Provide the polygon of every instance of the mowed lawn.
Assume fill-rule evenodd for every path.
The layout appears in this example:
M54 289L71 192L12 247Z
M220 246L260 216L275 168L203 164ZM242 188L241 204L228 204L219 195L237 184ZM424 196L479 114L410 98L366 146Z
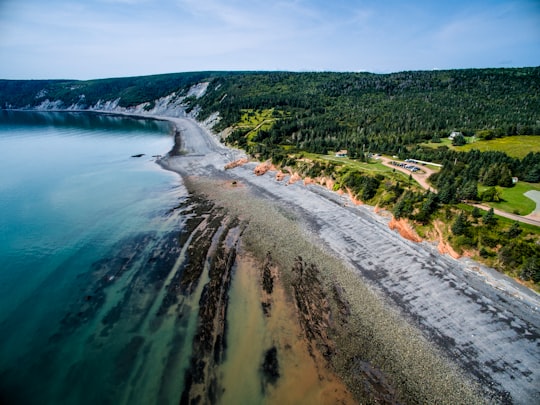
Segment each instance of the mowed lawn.
M521 215L527 215L534 211L536 207L536 203L532 200L524 195L527 191L532 190L540 191L540 184L536 184L523 182L518 182L514 187L508 188L501 188L502 191L501 196L503 201L497 203L493 202L487 204L492 207L504 211ZM480 192L486 189L488 187L479 187Z
M459 147L454 148L459 151L468 151L475 149L482 151L499 151L504 152L510 156L522 159L530 152L540 152L540 136L510 136L508 137L500 138L487 141L481 140Z

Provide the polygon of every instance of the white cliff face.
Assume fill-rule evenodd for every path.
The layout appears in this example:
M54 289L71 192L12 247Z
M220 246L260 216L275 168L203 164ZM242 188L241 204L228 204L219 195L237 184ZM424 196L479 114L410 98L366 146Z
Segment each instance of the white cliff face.
M208 130L210 130L219 122L221 118L220 117L219 112L213 112L208 118L201 122L199 123Z
M54 101L50 101L49 99L44 99L40 104L35 107L35 109L40 110L56 110L61 109L64 105L62 101L58 100Z
M192 109L188 114L186 110L185 98L194 97L198 99L206 93L209 82L203 82L192 86L190 88L185 96L178 95L176 92L160 98L151 102L146 102L135 106L127 107L120 106L121 97L114 100L100 100L95 104L89 107L85 102L85 95L81 94L78 102L67 106L60 100L56 100L52 101L48 99L43 100L40 104L32 108L43 111L50 110L83 110L142 115L155 116L162 116L178 118L196 118L200 109L196 107ZM42 89L35 98L43 98L46 94ZM213 126L217 121L218 117L214 115L210 121Z
M186 117L186 106L184 103L185 97L179 96L175 92L169 95L153 101L153 108L151 103L145 103L135 107L135 111L129 111L137 114L160 115L174 117Z
M105 101L99 100L95 105L89 108L89 109L93 110L110 111L114 111L120 107L118 107L120 100L120 98L115 99L117 100L113 100Z
M187 98L193 96L198 99L203 96L206 92L209 84L209 82L202 82L191 87L187 94Z
M188 113L186 99L190 97L201 98L206 92L210 82L203 82L190 87L185 96L180 95L175 92L151 102L146 102L135 106L127 107L120 106L121 98L117 98L113 100L100 100L93 105L87 106L85 94L80 94L78 102L66 106L62 100L49 100L48 98L42 101L38 105L32 106L29 105L25 108L43 111L89 111L124 114L130 114L142 116L176 118L189 118L197 120L200 110L200 106L195 105ZM198 123L207 130L211 132L214 126L222 119L217 111ZM42 98L47 94L43 89L37 94ZM224 134L220 133L216 137L223 138Z
M36 100L46 97L46 96L48 93L46 89L43 89L39 91L35 97Z

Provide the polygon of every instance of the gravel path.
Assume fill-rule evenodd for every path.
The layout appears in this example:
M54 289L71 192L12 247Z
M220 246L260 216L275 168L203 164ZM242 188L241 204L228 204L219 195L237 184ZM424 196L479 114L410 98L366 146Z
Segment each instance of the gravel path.
M252 163L225 171L222 166L242 153L225 148L217 143L212 135L192 121L177 119L176 124L184 130L183 135L187 155L169 159L166 163L172 169L188 175L220 175L243 183L262 196L270 199L303 218L310 226L314 238L345 261L356 275L368 281L370 285L435 343L454 361L465 369L492 395L495 402L525 404L540 403L540 296L499 273L468 260L457 260L438 254L436 246L426 243L414 243L404 239L388 228L388 218L375 213L371 207L351 205L348 199L317 186L305 186L300 182L290 185L283 181L276 181L275 174L270 172L262 176L255 176Z
M530 190L523 194L532 200L536 203L536 207L534 211L530 214L526 216L529 218L535 219L539 221L540 221L540 191L532 190Z

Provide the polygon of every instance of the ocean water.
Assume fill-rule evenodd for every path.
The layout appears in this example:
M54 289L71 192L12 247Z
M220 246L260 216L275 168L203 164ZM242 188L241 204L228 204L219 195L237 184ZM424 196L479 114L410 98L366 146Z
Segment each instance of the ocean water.
M159 328L151 323L160 289L152 282L159 279L163 285L163 263L155 259L155 252L175 238L184 223L176 208L188 196L179 176L161 169L152 156L166 154L173 145L170 123L160 121L82 113L52 113L0 111L0 403L77 403L153 403L159 398L162 403L177 402L182 378L169 393L168 379L177 378L185 364L179 361L173 366L167 365L171 349L189 358L189 316L184 327Z
M279 282L273 288L271 313L263 314L260 277L261 265L248 255L238 254L231 268L231 283L211 321L213 333L225 333L224 339L216 335L212 352L201 352L200 338L208 326L203 320L215 308L203 299L211 288L219 299L221 286L211 286L211 263L220 263L214 254L237 238L240 227L229 228L222 210L200 196L189 195L179 175L163 170L152 156L165 154L174 146L169 122L85 113L59 113L0 111L0 404L130 404L177 404L189 397L226 404L301 403L335 403L346 397L340 384L315 364L293 310ZM262 366L271 347L277 355L279 380L269 380Z

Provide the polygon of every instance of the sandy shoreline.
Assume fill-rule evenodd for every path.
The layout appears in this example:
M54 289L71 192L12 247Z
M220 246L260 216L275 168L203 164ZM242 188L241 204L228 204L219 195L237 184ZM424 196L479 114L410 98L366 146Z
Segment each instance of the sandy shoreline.
M540 372L537 366L540 362L538 346L540 339L539 296L493 270L484 268L469 260L456 260L438 253L435 246L425 243L415 243L405 240L388 228L388 218L377 215L371 207L358 207L346 203L347 198L318 187L277 181L272 173L256 177L253 172L255 164L250 163L224 171L224 165L242 157L243 153L224 147L213 134L192 120L163 118L173 122L182 133L184 156L163 158L160 165L188 177L220 179L225 186L230 180L245 186L251 194L277 205L301 222L312 241L345 262L348 269L347 277L367 282L374 291L407 319L451 361L466 370L472 380L482 385L484 393L492 402L529 403L539 400ZM347 291L348 296L354 299L355 291ZM346 284L342 285L346 290L351 286Z

